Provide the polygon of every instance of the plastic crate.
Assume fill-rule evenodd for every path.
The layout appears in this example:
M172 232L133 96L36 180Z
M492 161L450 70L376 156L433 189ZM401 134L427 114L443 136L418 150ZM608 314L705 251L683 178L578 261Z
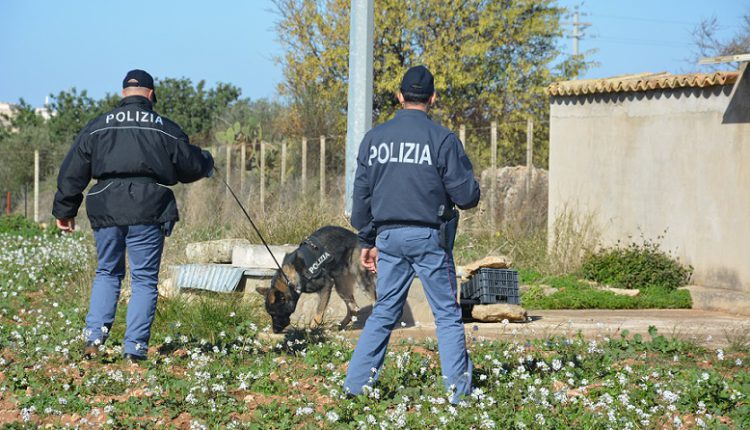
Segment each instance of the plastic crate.
M461 303L472 304L488 304L497 303L520 304L519 281L518 272L514 270L486 268L482 268L466 282L461 285Z

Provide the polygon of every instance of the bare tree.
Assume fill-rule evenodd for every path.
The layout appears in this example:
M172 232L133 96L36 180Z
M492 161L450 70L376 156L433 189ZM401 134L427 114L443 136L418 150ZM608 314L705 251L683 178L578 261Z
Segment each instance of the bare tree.
M750 53L750 9L742 17L739 30L728 40L721 40L717 34L721 27L716 17L705 19L698 24L692 32L694 47L694 65L700 58L709 57L731 55ZM707 65L713 70L718 70L722 68L727 68L727 65L736 69L740 65L737 63L730 63L723 65Z

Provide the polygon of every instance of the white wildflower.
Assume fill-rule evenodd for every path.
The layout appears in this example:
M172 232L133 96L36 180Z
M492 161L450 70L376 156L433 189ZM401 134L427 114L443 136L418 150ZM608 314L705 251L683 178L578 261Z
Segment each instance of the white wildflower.
M296 416L305 415L309 415L313 413L314 411L312 407L307 406L303 407L298 407L295 413Z

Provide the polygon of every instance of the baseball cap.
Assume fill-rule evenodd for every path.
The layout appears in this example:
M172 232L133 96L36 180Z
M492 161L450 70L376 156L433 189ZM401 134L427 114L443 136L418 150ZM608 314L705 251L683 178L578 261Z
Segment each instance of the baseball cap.
M123 81L123 89L129 87L142 87L154 90L154 82L153 78L150 74L143 70L135 69L128 72L125 77ZM156 103L156 94L154 91L153 98L153 102Z
M404 74L400 88L402 93L410 93L420 95L431 95L435 92L434 85L434 78L430 71L425 67L420 65L411 68Z

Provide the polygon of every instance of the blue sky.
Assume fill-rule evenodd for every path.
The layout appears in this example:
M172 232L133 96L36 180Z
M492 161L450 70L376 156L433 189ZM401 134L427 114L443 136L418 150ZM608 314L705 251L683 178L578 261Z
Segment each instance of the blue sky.
M187 77L195 81L205 79L210 86L219 81L232 83L240 87L244 95L252 98L275 97L277 84L282 78L281 69L273 59L283 53L273 28L276 17L271 0L125 2L82 0L0 0L0 101L16 102L21 96L34 106L43 105L45 95L74 87L87 90L95 98L117 90L125 72L132 68L144 68L157 77ZM592 23L580 44L580 50L598 50L590 57L601 64L581 77L592 78L631 73L667 71L675 73L693 71L696 67L684 60L691 57L691 30L700 19L716 16L723 25L721 34L728 36L739 30L741 14L750 9L749 0L586 0L581 7L581 21ZM567 39L560 41L565 51L572 51L572 40ZM571 8L581 1L560 0L560 5Z

